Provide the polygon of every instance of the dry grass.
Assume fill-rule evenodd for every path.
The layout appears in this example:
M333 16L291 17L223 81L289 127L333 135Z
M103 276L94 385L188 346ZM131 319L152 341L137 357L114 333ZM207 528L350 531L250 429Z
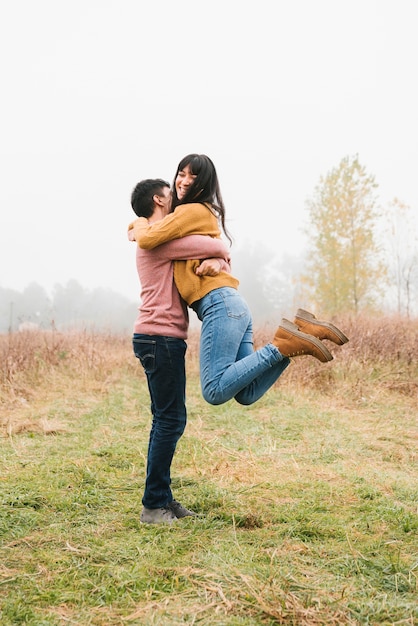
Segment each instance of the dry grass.
M295 359L288 373L280 380L280 384L299 385L312 388L322 388L331 393L333 385L338 379L338 393L347 392L358 398L363 390L378 386L381 391L386 390L397 391L410 397L416 397L418 393L418 320L408 320L398 317L375 317L360 316L341 318L333 320L351 340L342 347L327 343L327 346L335 358L332 362L322 365L309 358ZM259 346L269 340L274 329L266 327L255 332L255 345ZM341 387L342 382L346 383L348 388Z
M308 358L296 359L271 391L250 408L231 402L216 408L202 402L198 380L198 335L192 332L188 352L188 426L172 464L174 494L203 515L197 520L184 520L172 529L143 527L138 522L150 417L148 394L143 373L132 352L130 337L83 333L18 333L1 337L0 434L2 438L0 531L3 541L0 557L0 622L5 624L98 626L198 624L210 626L250 626L259 625L324 626L393 625L412 626L417 623L418 522L416 468L418 464L417 399L417 321L360 318L337 321L351 339L345 347L329 346L335 358L325 365ZM271 338L271 330L257 329L256 345Z
M41 416L36 424L20 417L26 410L28 403L45 405L64 394L71 395L74 390L90 393L104 393L126 372L137 372L137 364L132 353L131 338L119 335L86 332L60 333L56 331L28 331L0 336L0 404L1 410L0 426L14 432L35 429L46 433L60 431L60 425ZM277 384L288 393L300 394L302 390L332 396L335 403L340 397L353 406L364 398L394 392L409 398L413 407L418 394L418 321L391 317L373 318L360 317L335 320L350 338L350 342L342 347L327 343L335 359L326 365L309 358L295 359ZM192 331L189 336L187 358L189 376L198 374L198 331ZM271 339L274 328L263 327L255 331L255 348ZM11 426L14 419L20 422Z
M1 360L0 383L0 405L2 409L0 424L10 429L11 420L15 421L31 407L36 409L37 415L57 398L72 397L77 394L103 394L112 387L113 382L129 370L136 371L136 364L133 358L130 338L118 335L82 332L64 333L53 331L27 331L0 336L0 356ZM27 420L13 425L13 432L25 430L41 430L45 432L53 432L58 428L40 415L39 423L35 424Z

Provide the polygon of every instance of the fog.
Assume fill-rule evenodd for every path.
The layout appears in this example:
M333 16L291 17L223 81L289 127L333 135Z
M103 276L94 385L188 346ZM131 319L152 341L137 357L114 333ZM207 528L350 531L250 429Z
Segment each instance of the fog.
M227 210L227 224L234 237L232 256L250 245L258 246L270 260L288 255L301 258L308 242L300 229L306 221L306 202L321 179L346 156L358 154L360 161L376 179L381 205L397 197L406 204L417 208L418 139L416 62L418 51L413 0L315 0L198 3L189 1L80 0L64 3L51 0L25 0L2 7L0 49L3 61L0 160L2 172L0 226L0 288L22 291L34 281L52 295L54 286L76 280L85 290L108 289L131 301L137 301L140 289L135 267L135 248L126 238L127 223L134 217L129 202L132 187L143 177L162 177L171 181L180 158L191 152L205 152L215 161Z

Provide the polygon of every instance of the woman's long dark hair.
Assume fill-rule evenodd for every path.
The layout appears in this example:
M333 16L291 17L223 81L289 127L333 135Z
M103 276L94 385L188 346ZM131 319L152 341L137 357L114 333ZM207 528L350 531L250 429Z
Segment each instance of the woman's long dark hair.
M178 205L197 202L202 203L209 203L218 216L223 230L230 243L232 243L232 239L225 225L225 208L220 189L217 173L214 165L211 159L205 154L192 154L185 156L180 162L173 180L172 191L171 213ZM192 173L196 177L193 183L188 189L183 199L178 200L175 183L178 173L187 166L189 166Z

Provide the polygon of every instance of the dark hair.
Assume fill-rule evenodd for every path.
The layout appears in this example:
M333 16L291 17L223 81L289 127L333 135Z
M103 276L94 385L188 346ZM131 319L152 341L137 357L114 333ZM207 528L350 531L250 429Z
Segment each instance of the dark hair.
M172 191L171 213L179 204L186 204L195 202L204 203L209 203L218 216L223 230L230 243L233 243L225 225L225 208L220 189L217 173L214 165L211 159L206 155L193 153L184 157L180 162L173 180ZM175 184L178 173L187 166L189 166L192 173L196 177L193 183L188 189L182 201L178 200Z
M148 218L152 216L155 208L153 198L154 194L161 196L163 195L163 189L166 187L171 188L168 182L162 179L144 179L138 183L134 188L131 195L131 205L135 213L139 217L143 217Z

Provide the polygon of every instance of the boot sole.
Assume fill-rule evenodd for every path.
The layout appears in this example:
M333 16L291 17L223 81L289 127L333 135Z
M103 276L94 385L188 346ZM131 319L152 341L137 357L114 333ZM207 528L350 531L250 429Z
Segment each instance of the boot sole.
M327 362L333 360L333 356L322 342L314 336L306 334L299 330L297 326L288 320L283 317L280 327L296 337L298 337L314 345L323 356L323 359L317 359L323 362Z
M315 316L307 311L299 308L295 316L295 320L299 319L310 323L316 326L326 328L332 332L338 337L340 346L348 342L350 340L335 326L329 322L325 322L317 320Z

